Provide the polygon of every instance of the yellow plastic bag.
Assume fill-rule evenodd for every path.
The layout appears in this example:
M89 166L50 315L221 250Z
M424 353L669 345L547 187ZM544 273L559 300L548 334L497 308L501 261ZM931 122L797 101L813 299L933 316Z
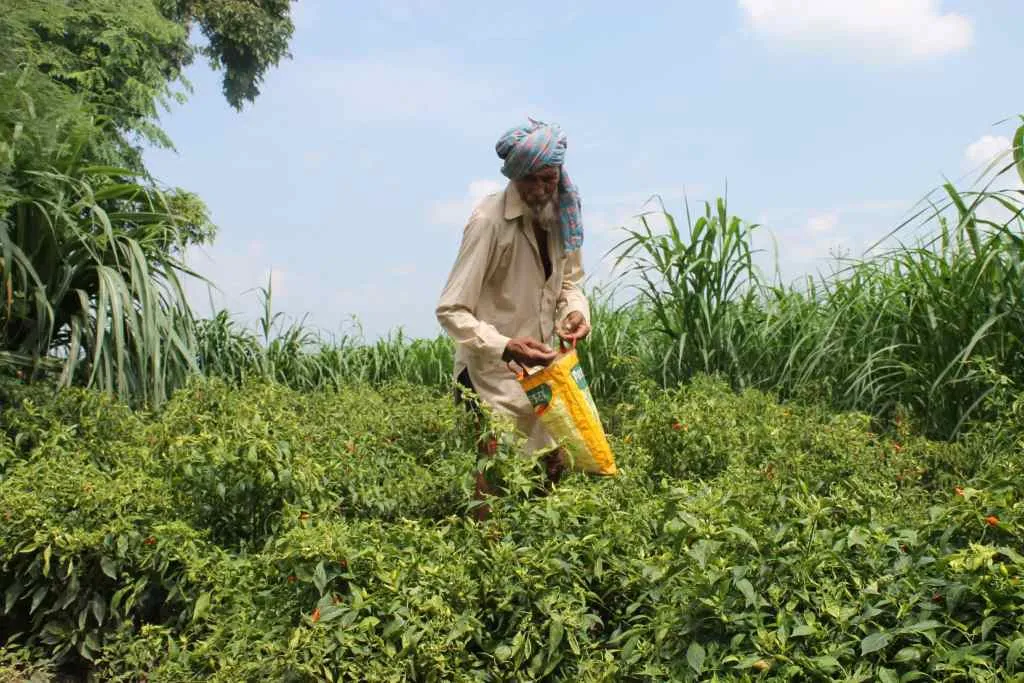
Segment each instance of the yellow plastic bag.
M517 371L509 364L530 401L537 416L551 437L570 453L573 469L601 475L615 475L618 470L575 348L566 351L563 347L555 360L542 369L530 374L522 370Z

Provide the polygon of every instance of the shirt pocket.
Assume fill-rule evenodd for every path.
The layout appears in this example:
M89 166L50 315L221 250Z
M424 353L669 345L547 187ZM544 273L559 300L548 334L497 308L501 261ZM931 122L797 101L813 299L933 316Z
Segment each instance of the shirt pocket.
M489 270L489 279L493 280L498 279L503 280L509 269L512 257L512 244L505 243L498 246L496 255Z

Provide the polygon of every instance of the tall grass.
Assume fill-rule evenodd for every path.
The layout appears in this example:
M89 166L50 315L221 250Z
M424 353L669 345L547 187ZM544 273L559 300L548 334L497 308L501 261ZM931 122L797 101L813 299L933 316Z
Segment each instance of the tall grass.
M863 410L884 418L902 410L911 412L931 436L951 437L972 417L984 418L994 392L1009 384L1019 387L1024 381L1024 310L1021 305L1024 292L1024 191L991 189L995 181L1013 173L1024 177L1024 155L1020 149L1024 126L1017 132L1012 158L992 166L993 174L979 191L960 192L950 183L916 215L922 224L907 222L891 234L898 244L873 256L850 261L834 274L791 285L769 284L753 265L750 237L756 227L729 215L724 199L694 222L687 210L687 232L680 231L674 216L662 210L668 230L655 233L645 217L619 246L624 275L633 275L637 295L633 303L651 314L659 341L646 348L662 356L654 362L661 384L686 382L699 372L727 377L734 386L765 388L785 398L815 397L840 407ZM905 245L900 238L909 228L931 229L926 238Z
M48 101L37 102L37 95L46 91L38 82L22 83L27 74L0 73L0 91L10 96L0 106L0 278L3 294L0 310L0 365L17 368L24 373L59 370L59 385L82 384L102 389L134 403L159 405L194 368L192 314L183 293L182 278L191 274L179 260L176 247L182 220L166 196L122 169L91 166L82 157L94 137L106 134L102 124L84 110L70 109L61 113L41 109Z
M269 282L258 290L263 312L258 322L258 331L249 330L232 319L229 312L223 310L197 324L198 367L204 374L223 377L239 382L249 377L269 379L300 390L339 388L355 384L379 385L396 381L410 382L440 389L446 389L451 382L453 367L453 346L448 338L441 336L432 339L409 339L400 331L368 344L359 332L335 338L323 336L300 320L285 325L282 313L273 311L273 285Z

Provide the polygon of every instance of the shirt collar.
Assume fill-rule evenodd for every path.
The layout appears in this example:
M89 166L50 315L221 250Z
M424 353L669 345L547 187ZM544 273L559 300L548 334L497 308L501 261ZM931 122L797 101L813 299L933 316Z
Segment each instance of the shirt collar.
M506 187L505 194L505 198L504 219L510 221L522 216L524 212L523 202L520 195L513 182L509 181Z

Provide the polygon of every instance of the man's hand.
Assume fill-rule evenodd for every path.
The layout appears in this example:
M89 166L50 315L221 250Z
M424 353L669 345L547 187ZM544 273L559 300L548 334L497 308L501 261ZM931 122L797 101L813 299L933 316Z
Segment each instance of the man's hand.
M591 331L591 327L582 314L578 311L572 311L564 319L559 327L558 333L561 339L567 342L572 343L587 337Z
M502 358L506 361L514 360L522 366L546 365L556 358L557 353L548 346L528 337L518 337L510 340L507 344Z

